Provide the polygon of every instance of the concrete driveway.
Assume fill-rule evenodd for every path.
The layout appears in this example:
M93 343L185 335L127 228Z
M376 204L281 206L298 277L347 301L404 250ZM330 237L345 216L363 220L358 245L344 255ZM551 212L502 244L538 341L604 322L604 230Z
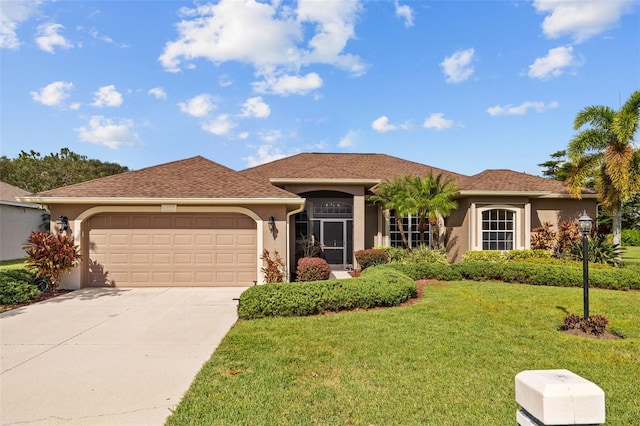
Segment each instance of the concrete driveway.
M1 361L0 366L0 424L65 425L162 425L189 386L198 371L236 320L237 298L245 288L147 288L143 289L83 289L33 305L0 314Z

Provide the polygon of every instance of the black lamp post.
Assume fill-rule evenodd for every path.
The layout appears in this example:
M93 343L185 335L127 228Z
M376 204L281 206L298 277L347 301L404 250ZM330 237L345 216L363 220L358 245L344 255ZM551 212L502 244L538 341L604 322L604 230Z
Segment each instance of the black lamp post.
M588 236L592 228L592 220L584 210L582 215L578 220L579 229L582 234L583 278L584 311L584 318L585 320L589 318L589 294L588 271Z

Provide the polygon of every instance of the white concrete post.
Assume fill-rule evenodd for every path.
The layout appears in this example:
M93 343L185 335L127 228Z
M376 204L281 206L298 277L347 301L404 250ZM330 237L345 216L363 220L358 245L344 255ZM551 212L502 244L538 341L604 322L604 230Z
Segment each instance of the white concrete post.
M574 425L598 425L605 422L605 404L604 391L597 385L566 369L557 370L528 370L517 374L515 378L515 393L516 401L523 408L516 413L517 424L521 426Z

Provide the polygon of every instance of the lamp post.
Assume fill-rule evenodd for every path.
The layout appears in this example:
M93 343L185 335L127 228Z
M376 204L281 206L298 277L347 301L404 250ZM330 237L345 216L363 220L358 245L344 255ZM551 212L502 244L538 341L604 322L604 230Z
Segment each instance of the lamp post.
M588 271L588 236L592 228L592 220L584 210L582 215L578 220L579 229L582 234L583 279L584 315L585 320L589 318L589 294Z

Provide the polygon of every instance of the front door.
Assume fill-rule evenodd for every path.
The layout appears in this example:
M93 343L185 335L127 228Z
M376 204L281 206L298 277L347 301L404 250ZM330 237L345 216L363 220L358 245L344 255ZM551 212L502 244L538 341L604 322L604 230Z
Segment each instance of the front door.
M337 264L344 265L346 262L345 256L346 242L346 220L323 220L321 224L321 242L324 252L325 258L329 264Z

